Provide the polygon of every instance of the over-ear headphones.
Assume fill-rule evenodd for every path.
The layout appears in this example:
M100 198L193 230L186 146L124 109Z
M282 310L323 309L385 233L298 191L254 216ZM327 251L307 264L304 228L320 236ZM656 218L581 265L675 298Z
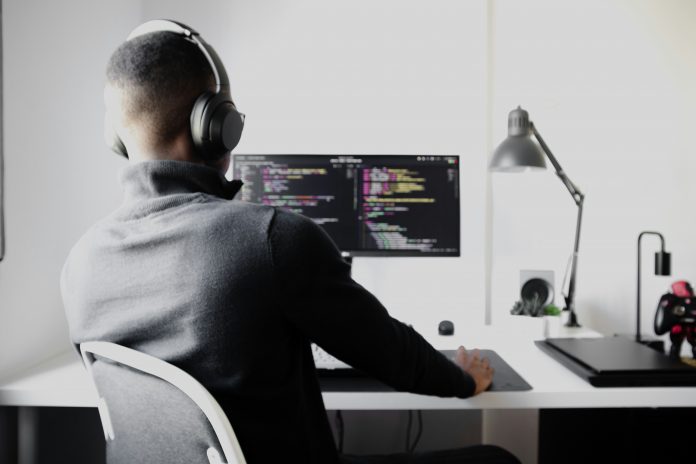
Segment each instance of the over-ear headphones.
M239 142L244 125L245 115L238 112L231 98L229 82L225 69L219 57L212 47L201 38L199 33L184 24L168 20L151 20L139 26L128 36L127 40L149 33L163 31L177 33L196 45L205 57L209 64L214 75L216 86L214 92L208 91L201 94L195 102L190 117L190 128L196 154L203 159L209 161L217 160L235 148ZM105 121L105 138L108 146L116 153L127 158L128 154L125 146L107 117Z

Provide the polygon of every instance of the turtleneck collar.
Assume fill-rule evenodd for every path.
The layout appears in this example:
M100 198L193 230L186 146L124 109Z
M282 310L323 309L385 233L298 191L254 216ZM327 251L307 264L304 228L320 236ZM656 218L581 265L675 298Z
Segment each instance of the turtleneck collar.
M228 181L221 172L205 165L182 161L162 160L155 160L130 164L121 171L121 182L124 188L126 203L155 199L175 194L206 193L229 200L233 199L242 186L242 182L238 180Z

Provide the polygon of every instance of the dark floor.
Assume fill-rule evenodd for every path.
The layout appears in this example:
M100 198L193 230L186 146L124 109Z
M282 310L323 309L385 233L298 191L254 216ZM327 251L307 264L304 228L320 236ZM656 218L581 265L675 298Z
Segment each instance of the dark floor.
M646 464L679 463L696 462L696 441L694 435L696 428L696 408L619 408L607 409L540 410L540 426L539 464L631 463Z
M96 408L67 408L63 407L23 408L15 408L1 407L0 412L0 464L17 464L20 450L24 461L34 464L64 463L77 464L105 464L105 443L100 420ZM21 425L17 428L18 420Z
M628 462L641 464L694 462L696 451L694 436L696 421L696 408L636 408L607 409L541 410L539 425L539 464L621 463ZM0 407L0 464L16 464L18 460L18 449L22 448L32 464L64 463L79 464L104 464L104 438L96 408L24 408ZM346 442L361 441L358 434L361 422L358 411L346 416ZM424 436L428 433L438 434L443 417L434 417L426 425ZM22 431L18 434L16 425L21 415L23 425L34 424L33 432ZM374 412L367 422L374 422Z

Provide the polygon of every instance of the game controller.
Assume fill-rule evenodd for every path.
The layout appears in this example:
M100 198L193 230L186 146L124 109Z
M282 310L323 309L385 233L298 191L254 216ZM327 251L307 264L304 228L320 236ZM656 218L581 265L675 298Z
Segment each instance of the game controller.
M692 355L696 360L696 300L693 289L687 281L679 281L672 284L670 292L662 295L657 307L654 323L654 330L657 335L662 335L669 332L672 344L670 348L669 356L674 359L679 359L682 345L685 338L692 347Z

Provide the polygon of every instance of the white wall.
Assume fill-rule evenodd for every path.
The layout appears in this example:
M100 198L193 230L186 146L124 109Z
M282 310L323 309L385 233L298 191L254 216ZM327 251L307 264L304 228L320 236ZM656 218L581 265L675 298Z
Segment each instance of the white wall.
M144 1L144 18L170 17L191 23L214 46L228 67L235 102L247 116L245 132L236 153L445 153L462 155L462 228L463 252L461 258L355 259L355 277L380 297L392 314L425 331L434 331L442 318L483 323L484 295L484 250L485 140L485 3L444 0L425 2L410 0L325 2L321 0L241 2L210 0L194 2Z
M696 281L696 242L692 239L696 217L691 213L696 192L693 129L696 122L696 53L696 3L686 0L586 0L582 2L557 2L550 0L495 0L493 12L493 139L499 143L506 135L507 112L519 105L524 107L569 176L587 194L580 252L577 291L577 310L581 323L607 333L631 332L635 326L636 240L640 231L654 229L664 233L668 250L673 252L673 278L652 276L653 254L660 247L657 238L644 239L643 331L649 334L658 298L677 277ZM494 234L492 307L498 318L508 311L519 292L519 269L555 269L558 289L573 243L576 208L567 191L550 169L544 173L523 175L495 174L493 180Z
M462 155L462 257L458 259L356 259L356 277L380 297L392 313L424 331L433 331L437 320L483 321L486 241L492 245L492 320L501 320L517 297L520 269L553 269L559 286L574 234L575 206L551 171L535 175L492 176L492 236L485 237L486 156L492 144L505 138L507 111L522 104L568 173L587 195L579 268L577 306L581 323L608 333L632 331L635 300L635 238L642 229L662 230L673 255L675 278L696 278L696 246L692 239L691 201L696 197L692 129L696 122L696 4L689 0L588 0L577 2L493 0L367 1L278 0L173 2L162 0L61 1L9 0L3 1L6 186L7 257L0 265L0 377L68 348L68 336L58 289L59 270L70 247L89 225L116 206L121 194L115 176L124 163L108 153L101 140L103 70L109 54L138 22L158 16L179 19L199 29L227 63L236 101L248 118L239 153L453 153ZM654 305L671 280L646 274L644 290L644 331L648 331ZM645 271L657 242L647 239Z
M689 131L696 119L696 60L694 56L696 5L687 0L553 2L549 0L459 2L451 0L326 3L318 0L241 2L89 1L49 2L11 0L4 2L7 258L0 266L0 372L6 373L67 347L67 334L58 291L58 272L69 247L86 228L118 203L120 194L115 175L123 163L109 155L101 140L103 69L109 54L135 24L149 17L175 17L196 26L218 50L227 64L238 104L249 117L240 152L458 153L464 157L462 222L465 247L461 259L365 259L356 261L356 277L379 295L395 315L431 331L440 318L480 321L483 317L485 157L488 131L495 142L505 137L507 112L519 104L525 107L570 176L587 194L578 283L578 310L582 322L607 333L633 329L636 235L647 228L663 231L674 259L674 277L694 279L696 247L691 240L694 157ZM519 268L555 269L558 288L572 243L576 209L563 187L549 170L538 175L493 176L493 316L502 318L517 296ZM644 312L648 332L653 305L672 279L654 278L646 274ZM650 268L652 244L646 244L646 271ZM487 43L487 20L492 24L490 50Z
M123 164L112 155L108 157L102 136L103 113L102 94L104 69L109 55L140 16L139 2L133 1L92 2L87 0L56 2L32 0L7 0L3 2L4 50L4 94L7 254L0 266L0 377L65 350L70 344L59 291L59 272L70 247L90 224L106 214L118 204L120 195L116 172Z
M464 156L462 184L465 188L462 215L464 252L461 259L356 259L356 277L378 295L394 314L425 330L433 330L433 319L482 320L484 303L484 214L486 133L496 143L505 137L507 112L519 104L526 108L570 176L587 194L577 289L577 305L582 322L606 333L631 331L635 304L635 238L641 230L654 228L666 233L668 247L674 254L674 278L693 275L695 247L689 244L689 216L674 205L682 198L686 206L691 193L688 131L694 120L694 62L693 2L674 0L557 2L540 0L472 2L362 1L330 3L313 0L286 2L269 0L253 3L209 1L194 5L160 0L144 3L143 16L185 18L201 30L227 62L238 104L248 115L247 128L238 152L460 153ZM520 269L553 269L560 287L575 229L575 206L552 171L530 176L493 175L493 245L491 306L496 316L505 315L517 297ZM672 279L645 277L644 321L648 332L654 304ZM487 44L487 7L490 11L492 44ZM646 269L650 269L651 246L646 240ZM490 88L490 107L486 105L487 84ZM445 309L433 315L434 305ZM492 61L490 76L485 61Z
M228 68L237 102L247 115L247 124L239 152L266 153L445 153L462 155L462 258L435 259L357 259L355 277L376 293L396 316L432 332L440 319L483 320L483 210L485 155L484 135L485 87L485 9L482 2L463 4L450 0L425 4L418 2L346 2L338 6L319 1L197 2L134 1L97 3L75 0L58 4L37 1L5 2L7 219L8 254L0 269L0 351L14 355L0 358L0 372L7 372L66 347L68 338L58 291L58 273L69 247L89 225L116 205L120 195L115 174L124 163L108 155L101 138L103 69L109 54L142 19L167 16L192 24L217 48Z

